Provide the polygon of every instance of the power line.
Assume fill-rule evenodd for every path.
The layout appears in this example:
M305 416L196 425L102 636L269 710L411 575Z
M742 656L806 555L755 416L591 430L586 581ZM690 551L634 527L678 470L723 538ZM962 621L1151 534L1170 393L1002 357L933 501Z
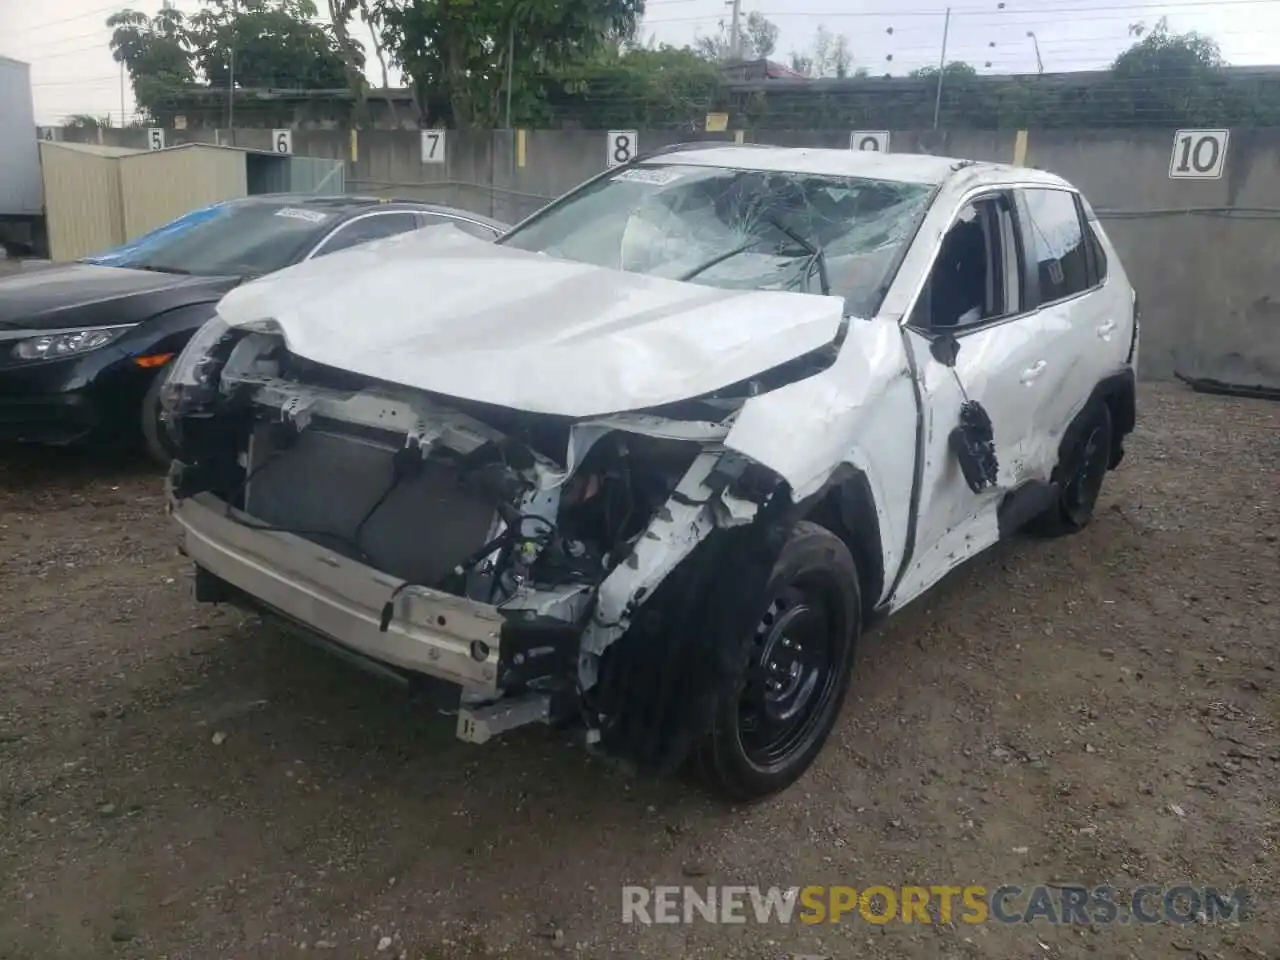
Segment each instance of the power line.
M762 10L753 11L770 18L803 18L816 20L861 19L890 19L906 17L925 17L941 20L945 14L945 7L927 10L886 10L834 11ZM1078 6L1044 7L1036 10L968 11L963 8L952 8L953 17L968 20L978 17L989 19L994 23L1006 22L1011 15L1035 13L1043 23L1046 17L1061 14L1116 12L1116 6ZM1198 8L1246 7L1277 4L1280 0L1180 0L1170 3L1128 4L1118 16L1130 17L1143 11L1164 12L1172 10ZM705 15L700 16L645 20L646 24L720 20L722 15Z

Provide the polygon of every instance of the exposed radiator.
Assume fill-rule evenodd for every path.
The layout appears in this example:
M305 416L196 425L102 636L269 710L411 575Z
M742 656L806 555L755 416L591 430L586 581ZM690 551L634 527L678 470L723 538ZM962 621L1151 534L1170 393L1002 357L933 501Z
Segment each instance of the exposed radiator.
M353 559L362 559L351 543L363 518L392 484L395 446L364 437L326 431L313 423L290 446L252 476L246 490L246 512L261 522L292 531ZM496 519L493 504L459 484L451 466L427 460L422 474L402 480L360 530L359 544L371 565L394 576L426 585L435 584L460 561L485 543ZM273 453L267 429L256 431L251 448L251 463L257 465Z

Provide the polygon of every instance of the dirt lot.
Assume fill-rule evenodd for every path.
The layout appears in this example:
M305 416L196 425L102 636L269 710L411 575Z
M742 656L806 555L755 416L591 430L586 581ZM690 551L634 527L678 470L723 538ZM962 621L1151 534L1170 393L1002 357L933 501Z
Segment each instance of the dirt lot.
M742 809L721 808L678 783L632 782L541 730L478 748L453 741L450 722L417 713L379 683L236 614L196 606L160 502L158 477L141 465L84 456L3 450L0 469L0 958L251 958L299 956L445 958L576 956L767 958L803 953L842 957L1280 957L1280 927L1273 905L1280 878L1280 404L1205 397L1165 386L1144 391L1140 431L1107 487L1096 524L1067 542L1013 542L992 551L865 640L846 713L818 765L798 786L774 802ZM1124 892L1144 883L1249 886L1256 914L1248 923L1139 926L871 925L857 918L838 926L623 926L621 884L1017 884L1110 883Z

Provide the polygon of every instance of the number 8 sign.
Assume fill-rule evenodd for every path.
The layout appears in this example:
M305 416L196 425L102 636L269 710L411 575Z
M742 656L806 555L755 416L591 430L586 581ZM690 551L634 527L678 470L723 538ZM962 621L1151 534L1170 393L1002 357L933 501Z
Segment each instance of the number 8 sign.
M614 167L625 164L631 161L638 154L638 132L634 130L609 130L608 134L607 153L607 166Z

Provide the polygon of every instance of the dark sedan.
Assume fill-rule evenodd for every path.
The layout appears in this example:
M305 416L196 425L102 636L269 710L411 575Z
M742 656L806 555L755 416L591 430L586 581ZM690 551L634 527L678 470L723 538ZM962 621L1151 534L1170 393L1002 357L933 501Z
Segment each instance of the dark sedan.
M164 432L158 428L158 389L170 363L228 290L246 280L361 243L447 222L475 235L493 240L506 225L466 211L412 202L390 202L369 198L271 195L234 200L197 210L114 250L72 263L43 266L0 277L0 440L54 444L144 442L153 455L166 460Z

